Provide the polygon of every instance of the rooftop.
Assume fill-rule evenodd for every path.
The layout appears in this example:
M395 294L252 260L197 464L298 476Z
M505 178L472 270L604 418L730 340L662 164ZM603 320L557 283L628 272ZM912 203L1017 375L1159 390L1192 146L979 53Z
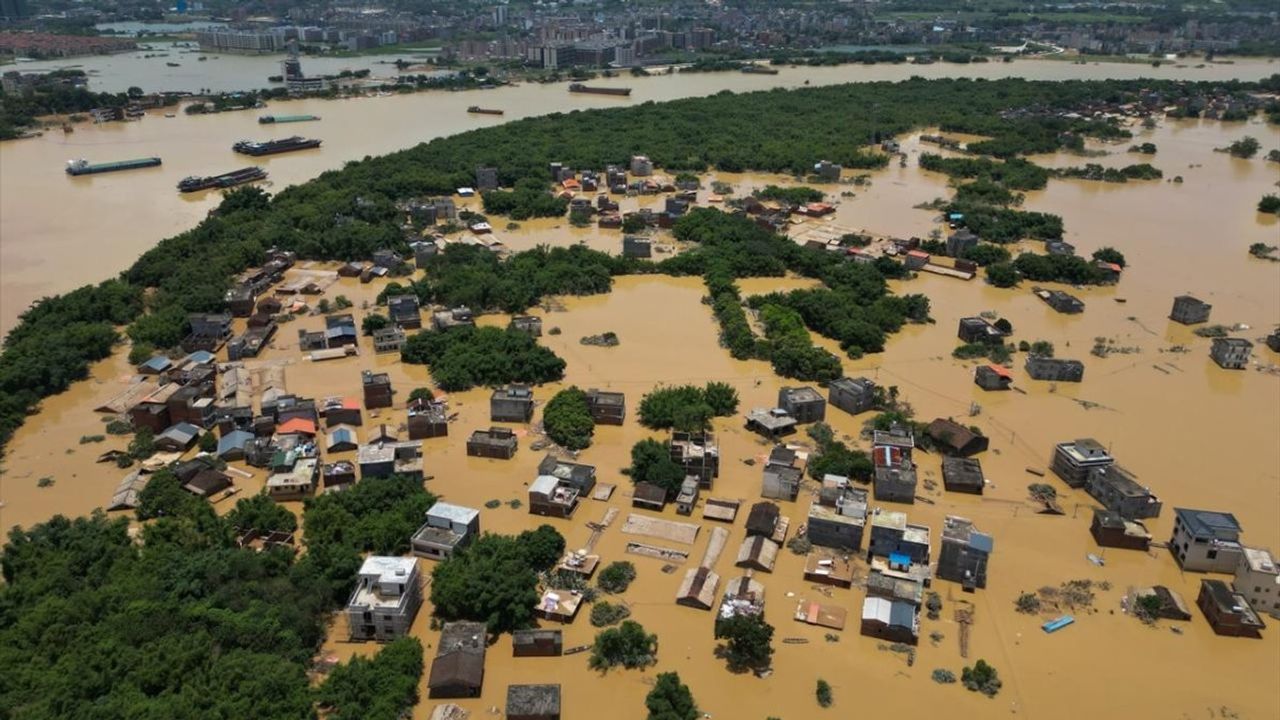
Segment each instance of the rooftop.
M1175 508L1175 514L1193 537L1211 537L1216 539L1233 541L1237 540L1242 529L1234 516L1228 513L1181 508Z
M954 542L963 544L975 550L986 553L992 553L994 541L991 535L978 531L973 525L972 521L961 517L947 515L944 521L943 536L943 542Z
M1249 547L1245 547L1243 550L1245 561L1248 565L1251 571L1258 573L1262 573L1280 576L1280 567L1269 550ZM1280 577L1278 577L1276 582L1280 582Z
M529 685L510 685L507 692L506 711L508 716L514 715L559 717L561 710L561 686L557 684L533 684Z
M1095 439L1089 438L1083 438L1067 442L1059 443L1058 449L1076 462L1108 461L1112 459L1105 447Z
M791 402L823 402L824 400L820 394L813 388L808 386L802 387L785 387L781 388L780 394L784 396Z
M427 516L445 519L451 522L469 524L478 517L479 511L475 509L441 501L434 504L427 512Z

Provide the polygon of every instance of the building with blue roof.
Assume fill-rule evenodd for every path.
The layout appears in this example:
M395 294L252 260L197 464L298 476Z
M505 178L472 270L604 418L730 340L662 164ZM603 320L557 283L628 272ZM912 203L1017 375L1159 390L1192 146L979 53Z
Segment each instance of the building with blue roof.
M253 433L241 430L233 430L222 435L218 443L216 454L219 459L226 461L244 460L246 446L254 440Z
M1242 529L1236 518L1229 513L1181 508L1175 508L1175 522L1169 548L1183 570L1203 572L1234 573L1243 555L1243 549L1239 540Z
M154 375L159 375L172 366L172 362L168 357L162 356L154 356L138 366L138 371L143 374Z

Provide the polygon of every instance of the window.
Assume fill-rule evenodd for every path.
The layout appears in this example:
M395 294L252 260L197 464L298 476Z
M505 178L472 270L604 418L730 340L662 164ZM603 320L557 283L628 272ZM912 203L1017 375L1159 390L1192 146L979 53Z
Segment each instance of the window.
M1217 555L1217 550L1209 550L1206 555L1207 559L1211 560L1216 559Z

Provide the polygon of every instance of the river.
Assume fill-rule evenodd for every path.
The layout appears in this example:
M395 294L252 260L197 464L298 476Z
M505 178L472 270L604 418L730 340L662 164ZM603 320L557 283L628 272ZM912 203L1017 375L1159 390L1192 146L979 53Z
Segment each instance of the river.
M1019 61L1014 63L846 66L823 68L782 68L778 75L714 73L600 80L594 83L633 87L631 101L601 96L568 95L565 84L529 84L486 91L425 93L344 100L304 100L275 103L263 113L320 115L321 123L259 126L256 111L166 118L161 110L139 122L78 125L71 135L55 130L33 139L0 143L0 333L6 332L32 300L100 280L124 268L158 240L191 227L219 202L219 192L179 195L174 186L183 176L219 174L249 164L248 159L230 152L235 140L303 134L325 140L322 149L254 160L270 172L270 189L278 190L365 156L386 153L439 137L520 118L579 108L617 107L635 103L707 95L723 90L741 91L865 81L895 81L912 77L1024 77L1043 80L1125 78L1258 79L1280 70L1280 66L1266 61L1243 60L1201 68L1128 64L1077 65L1058 61ZM159 155L162 167L119 173L70 178L62 171L66 160L81 157L96 162ZM472 104L504 109L504 117L466 114ZM215 67L233 59L227 55L220 61L183 64ZM212 83L217 71L207 71L195 84ZM111 62L109 58L87 58L83 62ZM131 85L139 79L126 76L118 81Z
M1091 499L1056 482L1065 517L1038 516L1026 502L1027 467L1046 467L1054 442L1095 436L1164 501L1164 513L1147 524L1156 540L1169 537L1175 506L1228 510L1240 518L1248 544L1280 549L1280 489L1275 440L1280 434L1280 375L1218 369L1207 357L1208 342L1166 319L1173 296L1188 291L1213 304L1213 322L1249 324L1242 336L1257 339L1280 319L1280 265L1248 257L1250 242L1275 242L1280 225L1252 208L1276 181L1275 167L1212 151L1245 134L1258 136L1266 149L1280 144L1280 131L1272 126L1167 120L1135 138L1159 146L1152 163L1185 183L1051 180L1047 189L1027 194L1026 208L1063 214L1069 239L1083 255L1105 244L1121 248L1130 263L1119 286L1078 290L1088 307L1082 316L1059 316L1023 288L1003 289L926 274L893 284L895 291L928 294L936 324L910 326L890 339L885 353L843 363L847 373L898 386L921 420L950 416L985 429L992 448L980 458L991 485L982 497L923 491L935 503L908 507L910 520L931 526L936 557L943 516L960 513L996 537L988 588L969 595L941 580L933 585L944 601L941 621L923 619L915 665L856 632L863 591L836 589L821 599L801 577L803 559L783 551L773 573L755 575L767 588L767 618L775 627L775 672L768 680L729 673L715 657L710 614L672 603L685 566L664 575L660 562L625 554L621 522L629 511L629 482L620 473L633 442L652 435L633 420L640 396L657 384L724 380L742 394L741 410L772 405L782 384L765 362L732 360L720 346L699 278L621 277L610 295L564 299L537 313L561 333L540 340L568 361L566 381L535 390L541 402L567 383L626 392L630 413L624 427L598 427L595 444L580 456L619 489L608 503L585 500L572 521L552 521L573 548L582 546L610 505L622 513L595 548L606 561L631 559L640 576L623 597L637 620L659 635L659 664L649 671L590 672L584 655L541 659L513 659L507 635L488 650L483 697L459 702L477 717L504 702L507 683L561 682L566 720L611 717L639 720L655 672L677 670L705 711L718 718L818 717L812 689L818 676L833 684L837 711L984 719L1001 713L1042 720L1135 717L1276 717L1280 710L1273 682L1280 673L1280 636L1271 625L1260 642L1214 636L1196 609L1191 622L1148 627L1119 612L1119 599L1129 587L1163 583L1194 604L1201 576L1181 573L1166 552L1107 551L1105 568L1085 559L1098 550L1088 535ZM131 375L122 352L94 367L92 379L48 400L14 439L0 488L0 527L38 522L55 513L82 514L106 502L122 472L92 459L122 441L77 446L77 437L101 433L102 421L90 409L121 390ZM539 458L524 435L517 458L506 462L465 457L462 440L472 429L489 426L486 390L451 394L451 438L425 441L428 488L453 502L480 508L489 500L525 499ZM957 319L986 309L1012 321L1016 339L1053 341L1060 357L1080 358L1088 368L1082 385L1036 383L1015 367L1017 392L984 393L971 383L972 362L952 360ZM932 213L912 207L947 193L946 178L919 170L913 159L928 147L913 134L903 140L910 164L872 172L870 185L841 200L831 223L874 233L923 236L936 227ZM284 366L288 390L310 397L358 393L362 366L388 371L400 399L429 381L425 370L382 355L314 364L298 359L295 330L323 326L313 315L287 325L258 364ZM1018 614L1012 605L1019 592L1082 578L1112 584L1071 628L1049 636L1038 628L1046 617ZM759 494L761 460L768 447L742 428L740 416L716 421L724 468L711 495L753 501ZM580 242L616 251L619 236L542 219L498 234L512 247ZM933 668L959 669L981 657L998 668L1005 686L994 700L929 680ZM837 644L790 617L801 596L844 606L851 617ZM505 506L482 510L482 529L507 533L535 527L544 520ZM963 599L976 610L968 659L960 658L953 612ZM343 658L376 652L377 645L347 643L339 620L321 654ZM343 278L325 294L370 304L381 286ZM744 295L811 285L800 277L742 280ZM725 581L740 574L732 560L743 533L741 514L716 569ZM584 612L565 629L565 647L589 643L595 633ZM863 420L828 407L828 422L855 443ZM1140 352L1100 359L1087 352L1099 336ZM786 178L756 175L717 175L742 191ZM615 331L622 346L610 349L579 345L580 336ZM796 503L781 503L794 528L802 523L812 495L807 490ZM940 482L939 458L920 455L920 479ZM434 654L427 604L412 630ZM1135 161L1122 147L1093 145L1113 152L1094 161L1117 166ZM381 410L364 425L403 423L403 410ZM248 495L263 485L261 470L237 482ZM414 718L426 720L433 706L424 686ZM1278 357L1259 343L1253 351L1260 364L1274 366ZM689 552L700 558L710 527L694 513L704 530ZM1077 156L1040 156L1045 165L1079 164ZM1231 667L1229 685L1205 667ZM504 325L507 317L492 314L481 324ZM623 209L653 200L631 198ZM1130 658L1112 667L1098 660Z

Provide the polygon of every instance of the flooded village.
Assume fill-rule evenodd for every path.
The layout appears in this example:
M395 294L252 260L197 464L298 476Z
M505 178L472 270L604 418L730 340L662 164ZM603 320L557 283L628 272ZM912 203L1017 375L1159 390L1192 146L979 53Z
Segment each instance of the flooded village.
M300 516L306 499L389 474L419 478L436 497L403 556L367 556L315 659L316 675L405 634L422 640L426 661L413 718L639 718L658 672L678 671L708 718L803 718L860 712L966 717L1276 717L1280 657L1280 481L1276 439L1280 434L1280 265L1250 256L1250 244L1276 242L1280 221L1253 208L1280 180L1276 164L1214 151L1249 134L1280 148L1276 125L1162 117L1146 126L1130 117L1131 142L1088 142L1089 162L1116 168L1132 163L1129 143L1153 142L1164 179L1119 184L1061 177L1027 193L1022 209L1062 215L1067 229L1058 250L1087 258L1103 246L1122 250L1125 263L1095 262L1109 281L1084 287L1048 282L997 288L960 252L977 239L934 202L954 192L945 175L919 168L919 156L978 139L924 127L882 145L890 164L866 171L819 163L812 178L713 171L682 179L638 155L618 168L549 167L546 185L579 216L514 221L484 212L479 193L498 187L496 169L477 168L474 187L402 204L412 255L382 249L354 263L312 262L283 250L236 279L223 312L192 316L182 353L130 363L127 345L92 367L91 378L47 399L12 439L0 477L0 523L5 529L103 509L121 517L135 509L149 473L171 466L188 492L207 499L220 515L260 492ZM780 378L765 360L735 360L725 348L701 277L620 275L607 294L551 297L519 316L427 304L387 289L422 278L433 257L460 243L505 255L549 244L659 260L690 249L669 231L678 216L706 207L738 212L802 245L841 254L849 264L894 257L912 271L889 289L928 297L930 322L904 324L881 352L853 358L815 331L812 342L840 357L841 377L823 384ZM536 628L487 638L483 623L437 621L429 598L433 568L486 533L530 532L547 523L564 537L564 554L539 590ZM462 326L515 328L566 361L563 381L443 392L425 366L401 360L409 337ZM737 391L737 408L700 433L646 429L638 420L641 399L659 388L715 382ZM607 601L657 635L657 665L641 670L592 670L584 653L598 633L593 608ZM718 654L720 620L761 615L775 630L768 670L732 673ZM546 403L570 386L583 389L595 429L590 448L570 452L547 437ZM626 476L635 443L656 439L684 474L678 493ZM872 465L865 479L809 471L833 441L865 453ZM818 280L794 275L738 279L743 298L818 286ZM997 669L1003 686L989 698L954 681L980 660ZM244 547L305 546L306 527L292 534L238 529ZM131 440L115 424L153 433L155 453L133 465L120 460ZM754 190L804 185L822 190L821 201L798 203L753 196ZM604 568L630 562L636 578L622 592L601 591ZM1015 347L1006 361L952 355L973 344ZM1081 165L1079 155L1056 153L1029 158L1050 169ZM831 711L814 702L817 680L835 697Z

